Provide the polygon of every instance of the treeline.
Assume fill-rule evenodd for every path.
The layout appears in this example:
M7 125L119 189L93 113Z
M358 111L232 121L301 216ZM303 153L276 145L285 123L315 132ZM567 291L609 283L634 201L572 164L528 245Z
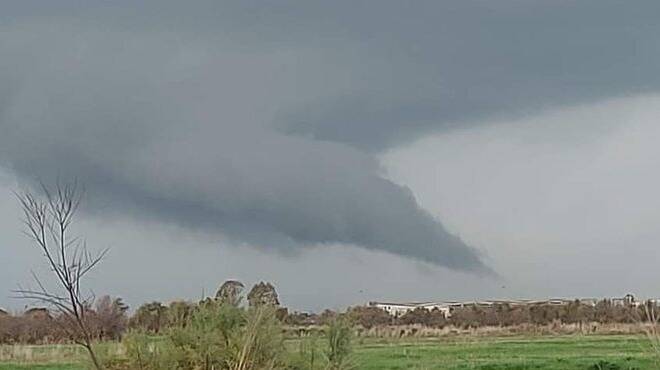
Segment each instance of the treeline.
M213 298L209 298L197 303L182 301L176 301L166 305L159 302L152 302L141 305L132 315L129 315L129 307L119 298L103 297L97 300L93 306L87 307L83 310L83 318L85 326L95 341L120 340L127 330L132 329L142 332L158 334L167 329L174 328L184 328L189 322L194 313L206 306L222 303L238 307L242 302L243 283L231 280L224 283ZM74 329L77 325L71 321L71 316L42 308L32 308L18 315L12 315L0 309L0 344L39 344L72 342L77 338ZM261 282L254 285L247 295L248 307L269 306L273 307L278 320L286 322L287 310L279 307L279 298L273 284Z
M615 304L610 300L602 300L593 305L581 303L577 300L570 303L562 305L543 304L518 306L500 305L489 307L467 307L456 310L451 316L450 321L452 325L464 328L486 326L511 326L523 324L546 325L554 323L569 324L585 324L590 323L613 324L639 323L648 321L652 312L659 312L656 303L648 302L640 305L622 304Z
M594 305L585 304L578 300L562 305L550 304L516 305L500 304L489 306L467 306L454 309L448 318L439 309L430 310L418 308L398 317L392 316L380 308L367 306L352 307L344 312L326 310L320 313L290 312L285 308L277 306L277 317L287 328L325 326L337 319L344 319L349 322L367 329L380 326L418 325L434 328L443 328L449 326L460 328L495 327L504 327L520 325L577 324L597 323L606 324L623 324L648 322L650 312L659 313L659 307L654 303L649 302L638 305L629 305L615 304L610 300L602 300ZM143 305L130 320L131 327L157 333L172 326L178 326L185 322L195 308L194 304L183 302L173 302L168 306L156 302Z
M33 344L58 343L73 341L74 337L70 329L73 325L66 316L55 313L43 308L33 308L19 315L11 315L5 312L0 313L0 344L12 344L16 343ZM119 299L113 299L107 295L98 300L93 307L88 307L84 313L84 319L93 337L98 340L118 340L126 330L129 322L127 313L128 307Z
M439 310L430 310L419 308L408 312L398 317L393 317L381 309L374 307L357 307L349 309L346 314L351 318L353 322L367 329L378 326L395 325L418 325L436 328L451 326L459 328L496 327L504 327L520 325L581 324L593 323L610 324L642 323L650 321L653 313L658 314L658 307L656 303L648 302L638 305L627 305L615 304L610 300L602 300L593 305L585 304L578 300L562 305L548 304L515 305L499 304L488 306L471 305L454 309L449 317Z
M279 306L279 299L274 287L268 283L258 283L247 296L248 307L269 306L274 308L275 315L286 330L295 335L297 328L321 327L340 319L366 329L383 326L416 325L433 328L442 328L450 326L462 329L484 327L507 327L520 325L579 324L598 323L607 324L624 323L641 323L649 320L649 312L658 313L657 304L649 302L638 305L628 305L615 304L609 300L603 300L594 305L584 304L578 300L564 305L543 304L523 305L498 304L490 306L467 306L454 309L448 318L441 310L418 308L398 317L392 316L385 311L376 307L360 306L350 308L344 312L326 310L320 313L310 313L290 312L285 308ZM103 297L85 311L85 320L94 338L98 340L120 340L127 330L134 330L146 333L160 334L173 328L185 328L190 322L195 313L205 306L219 302L237 306L242 303L242 283L228 280L218 291L215 298L208 298L200 302L175 301L167 305L159 302L152 302L141 305L131 316L122 300ZM67 330L70 325L64 315L58 315L45 309L31 309L20 315L0 314L0 344L23 343L35 344L68 342L74 339Z

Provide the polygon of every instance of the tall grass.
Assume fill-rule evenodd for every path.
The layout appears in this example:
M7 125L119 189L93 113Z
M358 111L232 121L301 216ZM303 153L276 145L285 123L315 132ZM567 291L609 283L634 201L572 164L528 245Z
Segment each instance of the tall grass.
M237 350L236 355L229 357L228 362L228 369L233 370L248 370L284 368L285 361L283 356L285 351L281 326L275 315L275 310L266 306L249 309L245 326L241 328L240 333L237 337L235 345Z
M291 354L289 368L297 370L316 370L325 365L318 348L317 335L308 335L310 336L303 337L298 340L298 346L297 353L292 351L292 356Z
M644 306L645 323L640 321L640 325L646 336L650 348L650 352L653 358L655 367L656 369L660 369L660 314L655 304L646 303Z
M280 369L285 367L282 328L275 315L275 309L267 306L252 308L246 310L230 305L203 304L199 306L192 315L187 325L169 329L163 338L156 342L149 336L139 333L130 333L125 340L127 360L123 367L128 369L151 370L179 369L184 370L192 369L207 370L247 370Z
M69 345L2 345L0 348L0 362L40 363L51 362L67 362L78 361L85 356L83 352L79 347Z
M352 332L352 327L345 319L335 319L329 323L327 331L328 348L326 354L328 365L328 369L333 370L345 370L355 368L351 354L352 350L351 343L353 333Z

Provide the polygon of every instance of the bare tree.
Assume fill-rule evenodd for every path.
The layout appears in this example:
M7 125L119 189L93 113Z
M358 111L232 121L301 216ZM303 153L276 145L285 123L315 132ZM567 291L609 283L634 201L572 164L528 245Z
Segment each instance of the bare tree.
M86 294L80 289L85 276L99 264L107 252L107 248L95 256L90 253L84 240L70 235L70 229L82 199L83 192L76 182L69 184L57 184L53 190L42 184L43 194L36 195L29 191L16 194L23 211L24 232L39 248L53 274L56 288L49 288L33 271L32 275L36 283L37 289L20 289L14 292L21 298L37 301L48 305L59 313L63 319L62 329L78 344L85 348L95 368L99 370L102 368L93 347L94 338L89 326L88 314L95 297L92 293Z
M88 321L88 327L93 336L101 340L105 340L109 339L114 340L121 339L122 334L127 326L128 322L127 312L129 308L121 298L112 298L106 295L99 298L95 303L95 308L92 312L91 320Z

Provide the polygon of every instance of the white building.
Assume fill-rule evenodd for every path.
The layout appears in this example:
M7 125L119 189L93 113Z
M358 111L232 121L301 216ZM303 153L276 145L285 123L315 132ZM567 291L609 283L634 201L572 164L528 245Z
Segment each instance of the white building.
M466 307L489 307L499 305L507 305L512 307L519 306L544 305L569 305L577 300L582 304L591 306L595 306L599 300L595 298L567 299L562 298L554 298L556 299L533 300L494 300L476 301L458 302L454 301L446 302L409 302L405 303L383 302L369 302L369 306L379 308L387 312L394 317L399 317L410 311L421 308L431 311L438 310L442 312L445 317L450 317L454 309ZM637 306L641 303L635 300L633 295L629 294L622 298L609 298L613 305L624 305ZM649 300L653 302L660 302L660 300Z
M392 316L399 317L410 311L412 311L418 308L423 308L429 311L436 310L442 311L446 318L450 315L451 303L443 302L419 302L401 303L379 302L369 302L369 306L379 308L387 312Z

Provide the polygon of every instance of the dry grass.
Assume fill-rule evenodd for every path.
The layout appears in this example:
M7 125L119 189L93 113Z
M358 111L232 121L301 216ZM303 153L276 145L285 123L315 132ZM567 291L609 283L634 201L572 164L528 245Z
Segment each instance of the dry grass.
M460 337L519 336L549 336L558 335L617 334L634 335L647 333L649 324L606 324L592 323L583 325L573 324L561 324L557 323L543 326L527 324L505 327L458 328L453 326L449 326L442 328L431 328L418 325L392 326L384 326L357 330L358 336L372 338L421 338Z
M0 362L13 363L66 363L81 362L85 360L87 356L85 350L78 346L67 344L60 344L56 345L0 345ZM101 355L108 356L123 355L125 350L121 344L113 342L107 342L97 346L97 350Z
M84 354L79 347L68 345L4 345L0 347L0 362L34 363L55 362L64 362L79 361Z

